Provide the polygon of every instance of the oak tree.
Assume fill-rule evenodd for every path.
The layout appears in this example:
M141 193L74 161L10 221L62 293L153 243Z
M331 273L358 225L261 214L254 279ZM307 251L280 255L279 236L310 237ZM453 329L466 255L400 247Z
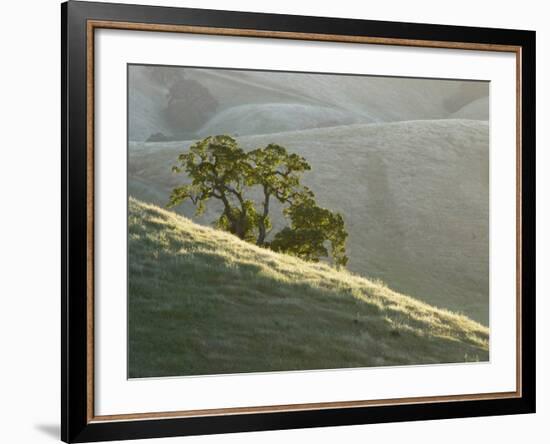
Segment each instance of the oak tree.
M211 199L216 199L223 203L223 209L216 222L217 228L228 231L242 239L260 246L293 255L309 261L318 261L323 257L330 257L336 266L345 266L348 259L345 253L346 232L343 218L340 214L318 206L313 192L301 183L302 174L312 168L302 156L289 152L282 146L275 144L245 152L232 137L225 135L208 137L192 145L188 151L179 155L177 165L172 168L175 173L185 173L192 182L173 188L168 206L174 207L189 199L195 206L197 215L204 213L206 203ZM272 201L279 201L284 216L289 219L290 224L274 235L271 242L267 239L273 227L270 214Z

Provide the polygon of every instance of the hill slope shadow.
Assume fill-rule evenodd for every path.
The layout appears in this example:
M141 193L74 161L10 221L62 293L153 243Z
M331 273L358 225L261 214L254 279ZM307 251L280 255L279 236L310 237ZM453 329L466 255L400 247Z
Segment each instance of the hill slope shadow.
M131 199L129 217L129 372L131 378L361 367L445 363L488 360L488 329L464 316L441 310L404 295L393 292L384 285L322 264L309 263L248 244L229 234L197 225L183 217Z

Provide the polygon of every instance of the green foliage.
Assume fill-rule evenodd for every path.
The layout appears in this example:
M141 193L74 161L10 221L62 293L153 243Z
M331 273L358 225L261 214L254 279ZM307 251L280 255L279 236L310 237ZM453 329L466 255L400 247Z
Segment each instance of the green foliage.
M231 233L246 241L315 262L331 255L334 265L345 266L348 260L345 252L346 232L342 215L318 206L313 192L301 184L302 174L311 169L309 163L301 156L287 151L283 146L272 144L247 152L239 147L235 139L226 135L209 136L191 146L188 151L179 155L177 165L172 168L175 173L185 172L192 182L172 189L168 207L174 207L189 199L195 206L197 215L204 213L206 203L212 198L220 200L224 206L223 212L216 222L216 227ZM272 243L266 240L271 230L270 205L272 198L283 205L283 214L290 219L290 225L274 236ZM246 196L255 188L261 191L261 198L257 203Z
M345 253L345 243L348 235L345 229L342 216L338 213L334 213L317 205L312 197L306 194L302 196L283 211L291 219L291 225L275 235L274 239L270 246L273 250L288 253L310 261L317 262L319 257L330 256L325 244L330 243L331 249L330 254L336 266L346 266L348 259Z
M188 152L180 154L178 158L179 164L173 167L173 171L178 173L184 171L192 179L191 183L173 189L170 198L169 207L177 206L189 198L197 208L197 215L202 214L209 199L214 198L221 200L224 204L224 210L217 223L218 227L228 231L243 239L249 239L253 236L254 222L256 218L255 210L252 203L244 198L243 190L247 185L247 181L249 166L246 161L246 153L237 144L235 140L228 136L216 136L207 138L192 145Z

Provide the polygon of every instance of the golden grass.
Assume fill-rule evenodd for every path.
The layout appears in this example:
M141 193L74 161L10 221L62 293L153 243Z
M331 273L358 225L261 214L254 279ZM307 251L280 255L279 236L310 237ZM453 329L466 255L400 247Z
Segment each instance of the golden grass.
M322 263L310 263L288 255L276 253L242 241L231 234L196 224L176 214L131 198L129 204L129 377L162 376L359 367L386 365L426 364L488 360L488 328L462 315L434 307L392 290L382 282L367 279L344 270L338 270Z

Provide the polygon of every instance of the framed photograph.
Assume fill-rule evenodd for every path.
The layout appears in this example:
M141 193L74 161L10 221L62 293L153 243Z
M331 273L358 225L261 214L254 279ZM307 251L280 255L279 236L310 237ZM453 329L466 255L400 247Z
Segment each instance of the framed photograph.
M526 413L535 412L535 32L526 31L69 1L62 6L62 440L80 442Z

